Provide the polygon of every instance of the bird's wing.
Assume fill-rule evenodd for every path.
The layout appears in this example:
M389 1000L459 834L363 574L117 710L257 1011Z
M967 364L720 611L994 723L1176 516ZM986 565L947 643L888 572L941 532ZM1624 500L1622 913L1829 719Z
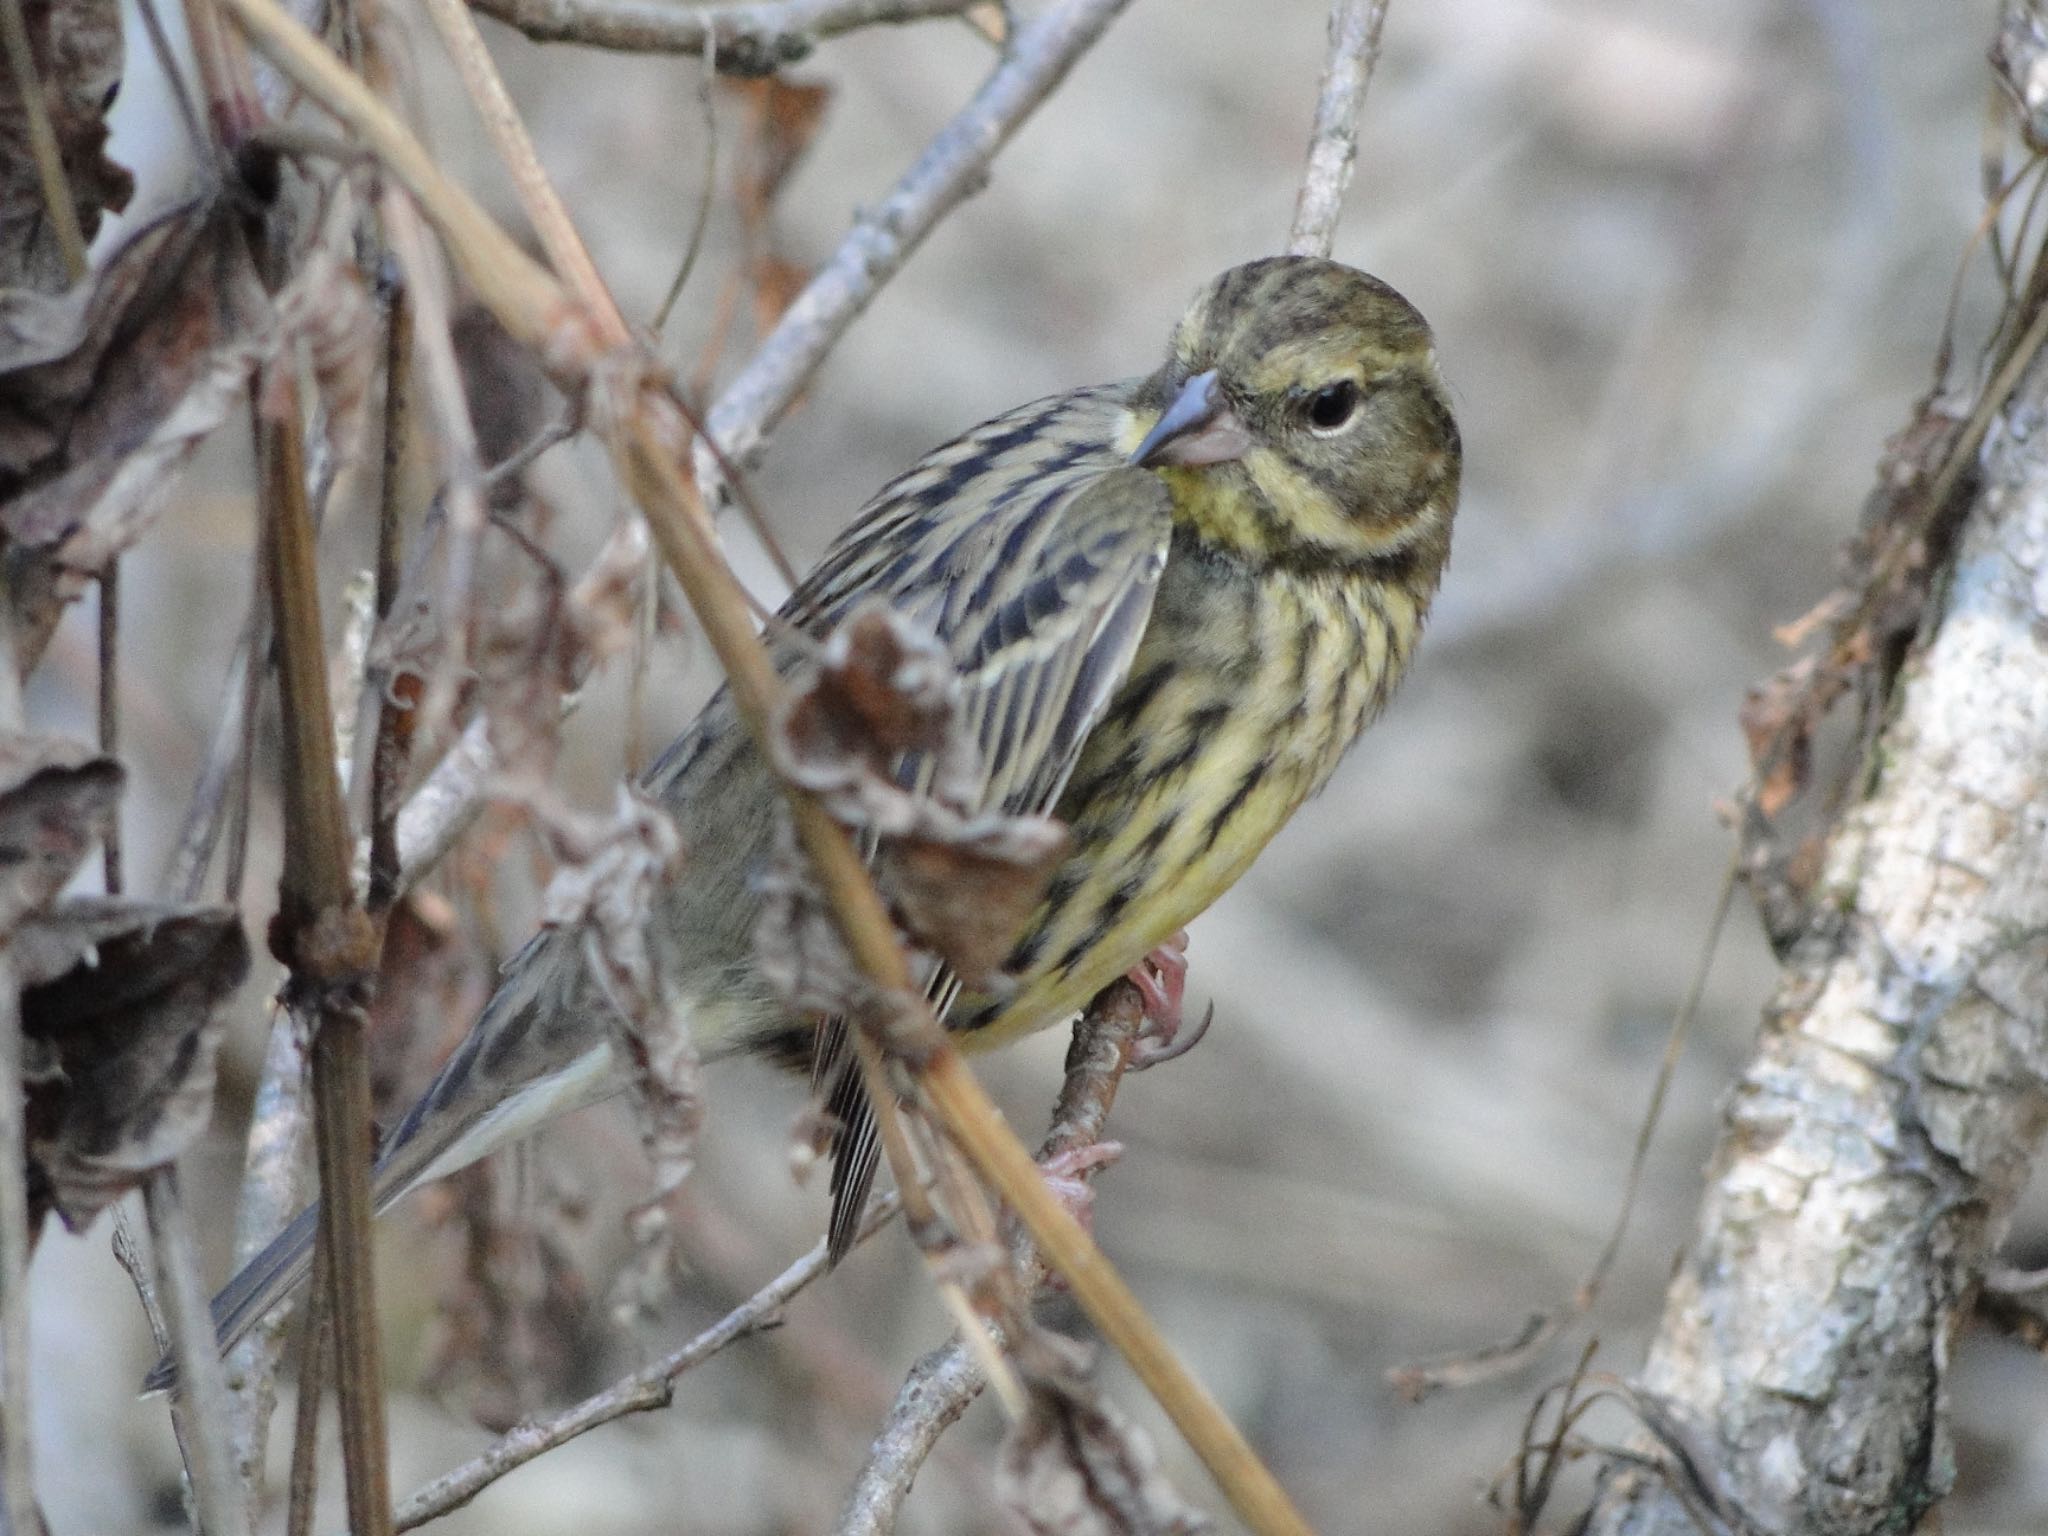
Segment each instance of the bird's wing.
M962 681L961 719L978 747L980 777L972 809L1036 815L1050 811L1073 771L1085 742L1126 676L1149 617L1171 537L1171 498L1162 480L1146 471L1118 466L1079 483L1035 488L1029 504L966 532L931 581L889 596L935 631L952 653ZM815 1071L835 1124L830 1243L835 1257L852 1246L880 1152L871 1108L840 1027L821 1030ZM943 969L930 983L929 992L941 1014L958 988ZM902 767L907 781L916 782L922 767L912 760Z

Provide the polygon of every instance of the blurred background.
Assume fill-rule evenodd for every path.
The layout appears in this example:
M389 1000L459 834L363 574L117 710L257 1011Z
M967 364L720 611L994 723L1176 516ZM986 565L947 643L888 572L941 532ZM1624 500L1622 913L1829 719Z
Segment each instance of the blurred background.
M1883 443L1926 389L1959 261L1977 221L1992 0L1933 8L1907 0L1395 0L1336 255L1392 281L1434 321L1466 442L1456 555L1410 683L1325 793L1193 932L1191 997L1218 1017L1199 1051L1124 1088L1112 1125L1128 1152L1097 1184L1096 1234L1321 1530L1456 1534L1502 1528L1483 1491L1513 1452L1534 1393L1568 1370L1585 1327L1522 1373L1408 1406L1386 1384L1390 1367L1500 1341L1567 1298L1609 1229L1670 1020L1703 947L1730 843L1714 805L1743 780L1739 697L1785 656L1770 634L1825 592ZM1284 242L1322 60L1323 4L1135 3L839 347L752 481L781 541L804 566L872 488L926 447L1017 401L1154 367L1187 295L1214 271ZM619 1326L606 1296L645 1175L631 1118L614 1106L583 1113L489 1173L410 1202L383 1234L396 1487L404 1491L476 1450L493 1421L591 1389L718 1315L816 1239L824 1197L788 1171L801 1085L752 1064L715 1067L703 1157L678 1224L690 1271L656 1315ZM682 1379L673 1408L603 1429L501 1482L441 1530L808 1533L827 1528L906 1366L949 1329L908 1245L892 1230L790 1308L787 1323ZM486 24L547 161L628 315L652 316L688 242L707 175L701 65L535 46ZM161 870L214 717L247 584L247 466L220 444L125 569L130 857L140 887ZM133 1394L152 1349L103 1224L82 1240L51 1233L33 1275L40 1486L60 1536L180 1523L177 1463L161 1405ZM789 74L831 88L822 126L772 213L775 250L800 269L830 253L854 209L879 197L990 68L987 41L946 20L835 40ZM1590 1324L1604 1369L1637 1366L1692 1208L1722 1089L1745 1055L1775 968L1738 897L1617 1270ZM2048 1526L2048 1374L2010 1343L1965 1337L1954 1399L1961 1482L1944 1529L1979 1536ZM532 844L506 822L444 876L446 1011L383 1071L389 1093L416 1089L482 994L478 955L517 944L532 916ZM214 1139L190 1162L214 1277L225 1276L242 1130L276 972L263 960L238 1012ZM753 105L742 91L713 92L720 152L703 251L667 337L679 367L697 370L745 240L730 177ZM1000 1415L984 1402L943 1442L907 1507L907 1532L1004 1531L988 1490ZM515 207L423 22L397 5L388 17L434 145L510 221ZM189 168L138 30L113 153L139 172L138 212L176 195ZM593 448L572 444L533 474L566 558L592 549L623 508ZM569 727L562 784L577 804L602 808L633 749L617 666ZM90 732L91 603L67 621L30 697L31 718ZM1027 1140L1044 1124L1065 1043L1059 1030L984 1066ZM681 726L711 684L703 649L682 632L660 644L646 709L651 746ZM1179 1489L1210 1507L1217 1497L1178 1440L1113 1368L1112 1391L1150 1427ZM256 803L255 920L274 878L276 814L266 788ZM466 1221L494 1210L494 1296L479 1296ZM1962 336L1980 335L1995 291L1980 262L1964 289ZM338 530L327 549L336 586L364 561L362 531ZM748 350L743 315L712 370L727 378ZM2038 1201L2016 1244L2048 1245ZM339 1521L339 1476L328 1476L321 1528Z

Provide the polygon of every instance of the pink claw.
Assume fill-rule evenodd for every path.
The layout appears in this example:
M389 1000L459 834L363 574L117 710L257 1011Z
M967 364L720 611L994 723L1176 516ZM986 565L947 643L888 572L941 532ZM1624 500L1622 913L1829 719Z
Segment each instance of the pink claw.
M1126 974L1143 999L1147 1023L1132 1054L1129 1069L1138 1072L1185 1054L1204 1036L1213 1018L1212 1006L1198 1025L1183 1035L1183 1005L1188 967L1186 930L1181 930L1152 952L1146 960Z
M1093 1189L1083 1176L1105 1167L1120 1157L1124 1149L1120 1142L1105 1140L1063 1152L1041 1162L1039 1166L1048 1189L1085 1229L1092 1232Z

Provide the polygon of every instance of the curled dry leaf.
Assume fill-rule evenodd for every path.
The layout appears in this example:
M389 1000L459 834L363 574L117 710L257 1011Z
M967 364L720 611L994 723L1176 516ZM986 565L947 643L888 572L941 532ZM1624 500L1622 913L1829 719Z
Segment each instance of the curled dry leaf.
M858 608L829 636L809 674L792 689L770 735L777 763L793 781L815 793L840 822L875 839L878 876L908 934L973 984L990 979L1041 896L1066 846L1066 830L1050 818L974 809L983 775L960 709L961 682L943 644L883 604ZM779 857L764 889L781 903L760 946L771 957L785 944L821 969L803 971L813 1007L843 1011L822 994L852 982L828 915L806 888L802 865ZM829 931L810 935L803 913L813 908Z
M790 691L774 730L779 766L798 784L818 795L839 820L886 835L902 835L918 824L920 798L897 785L893 768L902 754L921 753L937 762L935 780L950 783L962 776L956 750L950 753L948 728L956 712L960 684L952 660L942 644L878 601L855 610L826 640L810 678Z
M884 844L877 863L881 884L907 929L944 957L956 973L975 985L986 985L996 977L1025 923L1037 907L1066 850L1069 838L1064 827L1052 818L988 816L963 822L955 834L899 837Z
M84 238L90 243L105 211L124 209L133 191L133 176L103 153L109 133L106 117L121 79L124 58L121 6L110 0L18 0L45 111L55 139L65 181ZM0 289L19 288L54 294L71 285L67 265L47 207L40 173L30 146L28 119L11 70L0 70Z
M108 559L135 542L162 504L175 473L241 396L260 350L266 302L221 206L204 200L169 213L137 233L88 284L51 300L18 293L0 295L0 526L9 541L9 590L20 658L25 671L38 656L59 613Z
M248 974L249 950L237 913L227 907L177 907L125 901L84 900L30 916L9 943L22 989L21 1016L27 1062L29 1181L32 1223L53 1208L73 1231L82 1230L105 1206L176 1155L205 1130L211 1111L221 1007Z
M241 400L255 370L289 342L300 342L324 391L328 422L340 438L356 440L375 349L369 301L346 258L347 222L332 220L273 304L252 269L231 208L224 199L202 198L170 212L136 232L87 283L55 297L0 292L0 530L8 542L8 589L20 665L31 669L62 610L110 560L139 539L163 505L182 467Z
M1185 1503L1161 1473L1156 1450L1144 1432L1077 1379L1034 1380L1030 1412L1014 1427L1002 1447L996 1479L997 1497L1036 1536L1176 1536L1210 1529L1206 1518Z
M126 778L120 764L76 742L15 734L0 736L0 870L0 940L14 933L26 919L49 904L112 825Z

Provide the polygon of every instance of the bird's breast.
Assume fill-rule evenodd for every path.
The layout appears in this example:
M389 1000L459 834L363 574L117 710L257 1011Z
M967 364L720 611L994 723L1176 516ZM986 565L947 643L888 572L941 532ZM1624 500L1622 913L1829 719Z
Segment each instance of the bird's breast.
M1071 850L1009 962L1022 986L1009 998L963 998L952 1020L980 1046L1058 1021L1197 915L1234 882L1299 806L1320 788L1397 682L1420 618L1412 599L1361 582L1267 570L1208 555L1177 541L1146 633L1125 683L1088 742L1057 811L1071 830Z

